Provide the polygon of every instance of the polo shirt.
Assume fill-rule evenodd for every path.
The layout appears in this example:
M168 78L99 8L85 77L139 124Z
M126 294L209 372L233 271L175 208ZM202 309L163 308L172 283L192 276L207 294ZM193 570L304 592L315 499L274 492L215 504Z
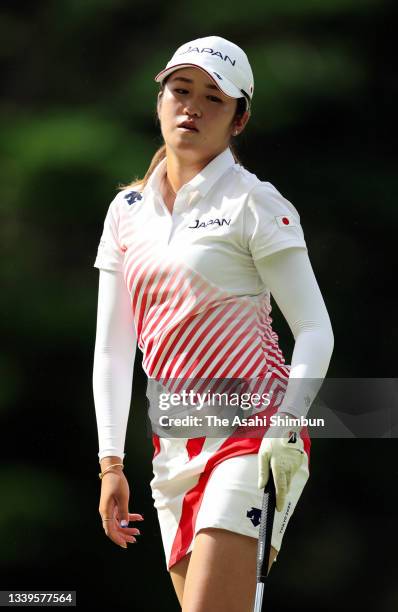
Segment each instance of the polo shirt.
M307 248L298 211L271 183L263 181L236 162L228 147L178 190L172 214L167 208L160 193L160 185L166 170L166 158L161 161L151 175L145 187L138 185L120 191L110 204L107 212L94 266L100 269L122 272L130 296L138 345L143 353L143 367L148 377L165 380L194 378L250 378L264 376L268 371L278 369L287 376L284 358L278 344L278 337L272 328L270 293L257 271L256 261L283 249L291 247Z

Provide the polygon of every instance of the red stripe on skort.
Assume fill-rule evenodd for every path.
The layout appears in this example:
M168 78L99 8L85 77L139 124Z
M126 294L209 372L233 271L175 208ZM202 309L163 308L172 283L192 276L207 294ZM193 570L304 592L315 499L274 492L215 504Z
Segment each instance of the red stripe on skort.
M190 460L200 454L201 451L206 440L206 439L205 435L204 437L194 438L188 440L186 445L186 449Z
M213 470L218 464L227 459L241 455L258 453L262 438L234 438L233 436L226 439L222 445L209 460L206 465L204 471L200 475L198 483L186 493L183 502L181 516L171 551L170 558L168 564L168 570L186 555L192 540L195 528L196 518L201 505L207 482ZM304 450L307 454L309 464L311 442L307 428L303 426L300 435L303 441ZM188 440L187 446L192 443L190 448L192 452L199 449L199 442L202 438Z
M154 452L153 457L154 458L159 454L160 450L160 440L158 435L154 433L152 435L152 440L154 448Z

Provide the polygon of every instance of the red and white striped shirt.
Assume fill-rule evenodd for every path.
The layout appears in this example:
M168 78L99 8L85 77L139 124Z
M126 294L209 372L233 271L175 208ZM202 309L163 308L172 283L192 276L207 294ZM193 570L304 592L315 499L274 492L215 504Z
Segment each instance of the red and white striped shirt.
M282 378L288 377L285 361L278 344L278 337L272 328L270 294L257 272L255 260L293 245L306 248L298 211L270 183L264 182L235 162L229 147L214 159L177 193L172 215L165 205L159 187L166 168L166 159L159 162L143 191L138 187L121 191L110 204L94 266L101 269L122 271L131 299L138 345L143 353L143 366L148 378L170 382L174 391L178 391L178 380L240 378L249 379L263 377L270 371L279 372Z

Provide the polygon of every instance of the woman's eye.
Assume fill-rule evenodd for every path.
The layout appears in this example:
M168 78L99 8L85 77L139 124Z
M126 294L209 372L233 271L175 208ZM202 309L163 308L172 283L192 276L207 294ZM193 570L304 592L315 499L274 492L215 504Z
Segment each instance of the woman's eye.
M188 90L187 90L183 88L175 88L175 90L173 90L179 94L183 94L188 93ZM220 103L223 101L215 96L208 95L210 96L206 96L213 101Z

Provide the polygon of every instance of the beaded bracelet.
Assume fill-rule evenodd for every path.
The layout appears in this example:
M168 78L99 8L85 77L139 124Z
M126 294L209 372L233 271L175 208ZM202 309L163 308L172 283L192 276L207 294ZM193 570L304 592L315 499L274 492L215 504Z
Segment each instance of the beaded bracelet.
M115 463L117 464L113 464L107 467L104 471L99 473L99 478L102 479L106 472L110 469L117 466L121 466L123 470L124 466L124 464L122 463Z

